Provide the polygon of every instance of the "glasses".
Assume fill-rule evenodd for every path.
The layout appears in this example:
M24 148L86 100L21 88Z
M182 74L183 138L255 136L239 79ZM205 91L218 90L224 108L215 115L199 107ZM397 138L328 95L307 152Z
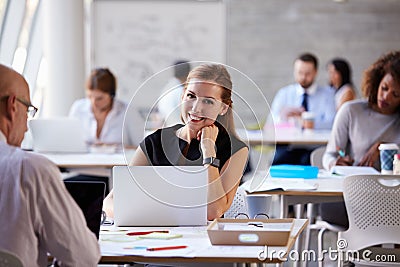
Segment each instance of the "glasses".
M38 110L38 108L34 106L30 103L22 99L17 97L16 99L21 103L27 107L27 110L28 118L32 119L34 117Z
M30 103L18 97L16 97L17 101L21 103L22 104L27 107L27 114L29 119L32 119L34 117L38 110L38 108L34 106ZM8 98L10 96L4 96L1 100Z

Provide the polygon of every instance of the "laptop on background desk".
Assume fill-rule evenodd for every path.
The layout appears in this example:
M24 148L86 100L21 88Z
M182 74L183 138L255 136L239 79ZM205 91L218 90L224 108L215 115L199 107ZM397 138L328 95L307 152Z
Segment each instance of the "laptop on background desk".
M35 152L46 153L84 153L88 152L88 148L85 142L85 134L81 122L77 119L68 118L39 119L34 119L29 121L29 128L32 134L33 142L33 149Z
M114 166L113 171L114 211L114 221L117 226L198 226L207 224L207 187L208 181L207 168L200 166Z

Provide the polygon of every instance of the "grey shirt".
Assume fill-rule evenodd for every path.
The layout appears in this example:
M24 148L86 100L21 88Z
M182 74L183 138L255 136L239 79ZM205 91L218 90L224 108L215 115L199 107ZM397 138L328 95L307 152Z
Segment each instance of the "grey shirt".
M375 111L370 108L366 100L353 100L345 103L339 110L334 121L333 127L330 139L328 143L326 151L323 157L323 164L325 169L329 169L338 156L337 150L341 149L345 151L346 155L350 155L354 160L354 165L357 165L373 144L377 142L384 143L400 143L400 118L399 113L389 115L385 115ZM373 166L380 171L380 162L378 159Z

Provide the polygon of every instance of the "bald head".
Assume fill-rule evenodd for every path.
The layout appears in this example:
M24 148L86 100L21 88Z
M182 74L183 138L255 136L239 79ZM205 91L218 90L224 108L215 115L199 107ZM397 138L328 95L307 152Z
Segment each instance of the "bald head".
M30 103L29 88L27 83L24 78L20 74L8 67L0 64L0 130L5 136L9 145L20 146L24 137L24 134L27 130L27 106L22 102Z
M18 73L12 69L4 65L0 64L0 97L9 95L10 94L14 94L18 96L23 96L27 94L29 95L29 92L28 85L24 78Z

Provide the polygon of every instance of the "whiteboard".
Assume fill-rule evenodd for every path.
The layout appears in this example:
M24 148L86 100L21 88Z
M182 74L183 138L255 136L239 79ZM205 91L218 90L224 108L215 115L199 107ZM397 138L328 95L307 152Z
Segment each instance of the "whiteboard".
M190 0L172 1L166 0L162 1L136 0L127 1L103 0L93 1L93 23L91 45L92 49L91 62L92 67L108 67L116 75L118 84L117 97L128 102L135 92L144 81L165 68L172 65L176 59L185 59L191 61L211 61L225 63L226 22L225 15L225 6L223 1L202 1ZM167 81L152 88L154 94L160 93L162 88ZM141 104L149 106L149 99L144 99Z

